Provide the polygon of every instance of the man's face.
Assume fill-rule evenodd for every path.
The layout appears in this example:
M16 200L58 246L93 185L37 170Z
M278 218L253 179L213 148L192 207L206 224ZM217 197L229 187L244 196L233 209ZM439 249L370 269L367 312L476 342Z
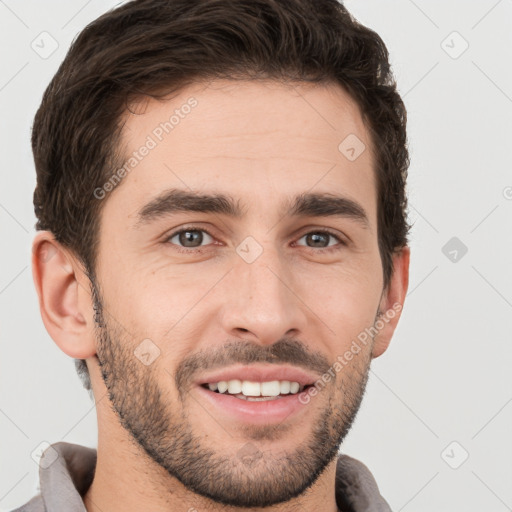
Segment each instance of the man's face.
M337 372L331 368L358 335L375 322L383 289L383 276L377 238L377 194L369 138L355 103L338 87L298 85L294 88L274 83L214 81L209 87L196 85L165 102L150 101L137 115L127 114L123 133L126 155L151 147L106 200L102 213L96 277L100 307L97 353L106 386L120 421L153 460L195 492L221 503L242 506L264 506L289 500L304 491L332 461L357 412L365 387L373 347L368 343ZM330 370L333 376L314 397L291 393L287 381L310 386ZM339 145L347 136L355 136L367 146L357 159ZM281 396L263 400L239 395L238 379L247 393L274 394L277 385ZM227 393L208 389L221 381L232 381ZM161 129L178 108L172 129ZM196 102L192 108L181 108L192 96ZM169 202L155 200L172 191Z

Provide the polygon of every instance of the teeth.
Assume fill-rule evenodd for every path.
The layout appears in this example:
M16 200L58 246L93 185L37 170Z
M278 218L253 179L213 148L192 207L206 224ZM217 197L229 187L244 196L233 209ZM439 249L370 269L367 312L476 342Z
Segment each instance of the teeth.
M242 381L235 379L234 380L230 380L228 383L228 393L231 394L237 394L242 392Z
M297 393L299 390L300 386L298 382L291 382L290 385L290 393Z
M243 381L242 386L241 393L246 396L261 396L261 387L260 383L256 382L247 381Z
M279 395L294 394L298 393L303 388L298 382L286 381L278 381L258 382L236 379L228 381L220 381L217 383L209 383L208 388L212 391L217 391L221 393L227 393L238 396L239 398L252 397L270 397L278 397Z
M220 393L224 393L228 388L228 383L225 381L221 381L217 383L218 389L218 390Z
M233 396L237 398L242 399L248 401L266 401L277 400L281 397L278 396L270 397L261 396L257 397L250 397L246 396L241 393Z
M283 394L289 394L291 390L291 385L290 381L281 381L280 384L280 393Z
M265 382L261 383L260 388L261 386L261 396L278 396L280 393L280 382L278 381L272 381L268 382Z

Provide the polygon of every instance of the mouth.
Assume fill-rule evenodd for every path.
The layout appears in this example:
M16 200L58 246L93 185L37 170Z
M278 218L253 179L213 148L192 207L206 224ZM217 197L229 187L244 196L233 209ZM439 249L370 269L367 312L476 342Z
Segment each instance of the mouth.
M229 395L242 400L251 401L264 401L281 399L288 396L297 395L312 386L312 384L302 385L298 381L278 380L261 382L237 379L233 379L228 381L213 382L201 384L203 388L215 393Z
M226 417L227 419L254 425L264 425L280 423L307 413L310 397L304 396L319 378L299 368L272 365L264 367L251 365L234 367L215 372L204 376L201 380L196 382L196 388L200 396L214 416Z

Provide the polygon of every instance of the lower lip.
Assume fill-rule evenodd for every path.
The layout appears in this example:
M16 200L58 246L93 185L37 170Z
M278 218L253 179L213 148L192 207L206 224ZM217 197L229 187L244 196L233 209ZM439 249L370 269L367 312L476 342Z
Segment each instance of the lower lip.
M300 401L301 395L306 395L306 392L299 393L291 395L286 395L278 399L263 401L251 401L240 399L230 395L211 391L201 386L197 386L200 394L211 404L222 412L240 421L255 424L259 424L280 423L306 409L308 404Z

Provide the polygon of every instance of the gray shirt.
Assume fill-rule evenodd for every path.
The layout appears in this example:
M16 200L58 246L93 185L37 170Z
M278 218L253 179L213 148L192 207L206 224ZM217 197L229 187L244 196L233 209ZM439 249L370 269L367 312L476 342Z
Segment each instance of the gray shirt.
M40 492L27 503L11 512L87 512L82 499L92 483L95 469L97 453L95 449L64 442L58 442L47 448L41 458L39 470ZM390 507L380 494L375 479L367 467L359 461L346 455L340 455L337 460L336 483L335 491L337 504L341 512L391 512Z

